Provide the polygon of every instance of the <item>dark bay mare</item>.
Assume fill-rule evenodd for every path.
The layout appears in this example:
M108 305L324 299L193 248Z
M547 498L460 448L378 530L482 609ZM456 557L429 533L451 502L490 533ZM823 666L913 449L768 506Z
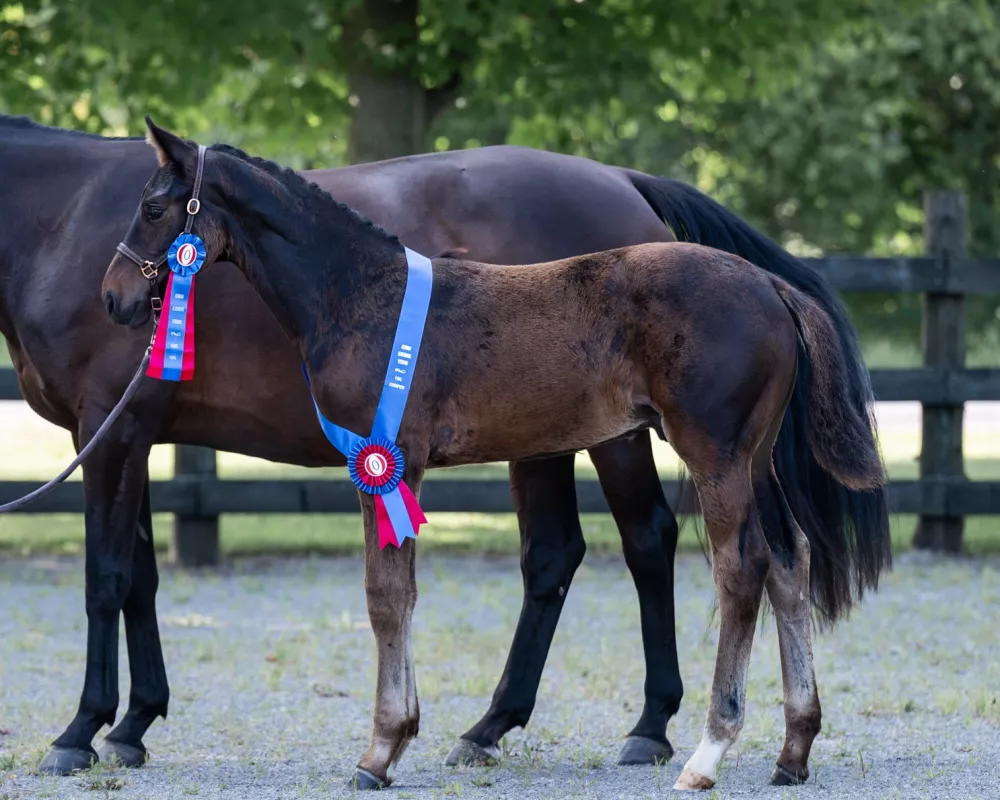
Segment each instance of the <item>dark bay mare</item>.
M195 444L303 466L344 465L344 459L322 437L296 354L267 308L231 265L217 265L197 282L198 367L194 381L175 384L150 379L84 466L87 642L86 669L78 712L42 763L42 771L59 774L86 767L97 757L91 741L118 714L118 622L123 614L131 680L128 711L106 739L104 753L136 767L147 756L142 737L157 716L166 716L169 692L155 613L157 578L146 459L153 443ZM149 302L130 306L101 296L101 279L157 161L144 139L105 138L38 125L23 118L0 116L0 323L27 403L45 419L70 431L77 449L86 444L122 394L150 339ZM640 242L674 239L664 222L733 249L771 246L706 197L685 185L580 159L521 148L499 147L430 155L309 173L310 177L402 235L415 248L428 253L463 247L477 260L519 264ZM571 582L586 550L575 503L574 454L510 464L511 491L520 526L524 600L507 662L488 711L460 738L448 762L486 761L506 732L529 721L548 650ZM672 757L665 727L683 698L674 637L673 562L678 525L662 493L646 431L588 450L621 535L625 560L633 576L639 601L646 671L643 711L623 747L620 763L650 763ZM120 329L108 319L108 310L136 330Z
M529 266L502 269L466 260L436 258L426 326L396 444L405 456L404 482L417 496L425 469L574 452L659 424L691 473L705 517L721 614L721 629L713 687L702 742L688 761L675 788L702 789L713 787L721 759L736 739L743 722L746 670L763 591L777 614L787 736L772 780L786 784L807 778L809 752L821 723L811 652L811 552L839 564L848 577L830 597L812 592L820 609L833 619L890 560L885 516L855 528L851 545L835 527L820 527L813 546L784 493L806 494L809 471L780 473L771 457L790 402L803 390L801 447L839 486L882 500L884 479L869 406L855 403L851 356L833 319L814 298L740 258L694 243L643 244ZM236 265L273 313L305 366L320 412L349 431L371 431L407 280L407 262L400 241L295 173L227 146L215 144L203 158L195 144L158 129L146 119L160 165L149 181L123 244L142 259L157 259L184 228L196 174L204 179L193 232L205 242L207 276L219 259ZM419 713L409 628L416 600L415 541L380 550L373 495L359 493L365 526L365 586L379 661L373 735L352 779L360 788L380 788L418 729ZM113 308L143 308L151 287L134 262L119 253L109 266L103 285ZM229 269L225 291L241 292Z

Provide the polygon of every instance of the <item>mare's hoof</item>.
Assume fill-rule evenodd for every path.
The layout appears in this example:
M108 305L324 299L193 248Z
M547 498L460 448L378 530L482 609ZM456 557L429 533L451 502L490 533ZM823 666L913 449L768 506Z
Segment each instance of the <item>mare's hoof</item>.
M639 736L628 736L616 763L620 766L645 765L654 765L658 763L666 763L673 757L674 752L669 742L661 742L650 738Z
M714 787L715 781L690 769L685 769L679 777L673 788L676 790L708 790Z
M106 739L100 751L100 758L102 762L109 763L116 761L123 767L136 768L143 766L148 758L148 751L141 743L137 746L114 740Z
M53 746L38 766L38 773L46 775L64 776L79 771L88 770L99 761L98 755L92 747L82 748Z
M388 786L390 782L381 780L371 773L359 767L356 769L355 773L347 783L347 788L358 791L373 791L380 790Z
M800 774L790 771L778 764L777 764L772 774L770 781L771 785L778 786L790 786L799 785L805 783L808 778L808 771L804 774Z
M484 747L465 739L460 739L458 744L451 750L445 761L445 766L467 766L471 767L492 766L499 760L500 752L497 746Z

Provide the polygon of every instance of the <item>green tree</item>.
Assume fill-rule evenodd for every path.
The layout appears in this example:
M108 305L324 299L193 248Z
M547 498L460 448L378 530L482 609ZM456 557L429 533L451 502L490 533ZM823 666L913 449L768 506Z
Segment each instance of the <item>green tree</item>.
M337 132L346 130L349 121L346 84L340 64L329 57L340 28L312 3L291 0L278 4L265 0L228 1L168 0L147 4L124 0L33 0L4 4L0 1L0 111L22 113L49 124L109 134L142 134L144 113L190 134L223 138L303 166L307 159L342 162L347 144L338 140ZM339 110L326 120L318 114Z
M903 7L892 3L873 5L869 13L826 29L821 45L799 60L796 69L763 84L750 80L743 88L716 82L665 59L655 82L628 81L610 98L599 93L569 109L527 108L509 116L508 140L581 154L691 181L799 253L919 254L922 250L923 191L936 188L957 188L969 194L972 255L1000 256L1000 35L997 9L990 4L937 0ZM864 295L848 298L867 338L910 343L909 359L918 362L919 297ZM968 301L971 363L1000 363L1000 298L978 297Z
M803 65L794 82L774 97L715 105L691 104L692 130L700 130L699 145L690 149L683 159L701 185L776 236L804 252L869 252L883 255L922 253L923 192L938 188L960 189L969 196L971 256L1000 257L1000 17L993 3L936 0L909 14L887 5L876 17L834 36ZM919 297L864 295L850 301L868 334L910 341L915 359L919 328ZM978 296L967 301L972 364L1000 363L1000 297Z
M759 101L731 103L709 110L714 120L704 139L712 149L745 166L740 180L741 207L768 227L831 251L916 252L920 247L923 191L935 188L957 188L969 194L972 221L971 252L983 255L1000 254L1000 228L995 224L1000 207L1000 23L995 5L954 0L925 4L919 12L905 14L889 7L872 23L833 38L802 66L795 82L777 96Z
M0 98L6 107L59 124L99 130L139 130L143 111L194 134L228 129L240 142L279 157L298 152L298 163L341 163L351 153L356 160L385 157L427 148L429 127L444 109L487 126L493 136L501 135L496 120L506 118L512 138L530 142L532 126L549 124L561 139L556 149L570 149L590 136L610 113L612 137L626 136L676 92L722 91L729 97L767 95L796 70L801 57L831 32L871 6L871 0L816 3L806 0L686 0L668 4L653 0L292 0L279 4L262 0L169 0L142 5L129 0L23 0L3 6ZM637 115L633 100L653 97L655 102Z

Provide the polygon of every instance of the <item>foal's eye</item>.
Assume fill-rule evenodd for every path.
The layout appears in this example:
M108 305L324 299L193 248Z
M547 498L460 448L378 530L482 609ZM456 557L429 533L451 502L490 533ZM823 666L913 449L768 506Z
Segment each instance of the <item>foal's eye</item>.
M150 221L155 221L161 219L166 210L160 206L148 205L145 208L145 216Z

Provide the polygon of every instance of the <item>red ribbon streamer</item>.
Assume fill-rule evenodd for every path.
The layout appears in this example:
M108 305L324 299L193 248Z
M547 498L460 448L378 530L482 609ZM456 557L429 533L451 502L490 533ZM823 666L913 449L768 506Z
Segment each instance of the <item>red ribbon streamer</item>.
M166 352L166 343L168 339L169 315L173 313L170 307L173 300L174 273L170 272L166 289L166 300L158 321L149 364L145 375L158 379L164 379ZM193 275L185 304L184 333L183 348L181 356L181 368L179 377L168 377L174 380L192 380L194 376L195 363L194 299L195 281Z
M375 495L376 516L380 550L384 549L387 544L392 544L398 548L402 546L403 539L408 538L408 533L398 534L390 520L382 495ZM419 535L419 526L428 522L417 500L405 482L401 482L395 490L399 492L406 508L412 530L412 539Z

